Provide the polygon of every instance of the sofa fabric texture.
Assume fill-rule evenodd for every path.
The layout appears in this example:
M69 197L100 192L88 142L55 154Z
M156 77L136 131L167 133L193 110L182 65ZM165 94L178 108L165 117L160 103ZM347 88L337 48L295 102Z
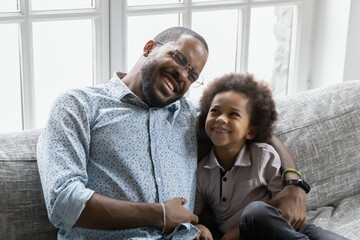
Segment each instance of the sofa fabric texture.
M307 198L308 221L324 228L335 232L352 239L360 239L360 183L360 81L349 81L326 88L309 91L292 96L276 100L279 118L276 124L275 133L289 149L296 162L298 168L312 188Z
M275 133L284 143L288 147L305 179L311 186L311 190L307 197L308 221L329 230L333 231L350 239L360 239L360 112L360 81L350 81L320 89L313 90L286 97L276 99L276 103L279 117L275 127ZM48 219L43 197L36 161L36 145L41 129L12 133L0 134L0 187L1 191L0 202L0 239L56 239L57 229L51 225Z
M26 240L33 239L56 239L57 233L57 229L49 222L45 206L36 160L36 146L41 130L31 130L22 132L5 134L0 134L0 188L1 192L0 201L0 239L9 240L22 239Z

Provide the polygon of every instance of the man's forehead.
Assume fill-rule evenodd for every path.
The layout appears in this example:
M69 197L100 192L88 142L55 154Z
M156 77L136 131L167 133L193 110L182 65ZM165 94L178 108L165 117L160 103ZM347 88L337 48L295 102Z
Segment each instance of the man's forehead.
M168 42L168 44L174 47L182 48L187 47L193 47L198 48L199 46L204 47L200 40L192 36L188 35L181 35L178 39L174 41Z

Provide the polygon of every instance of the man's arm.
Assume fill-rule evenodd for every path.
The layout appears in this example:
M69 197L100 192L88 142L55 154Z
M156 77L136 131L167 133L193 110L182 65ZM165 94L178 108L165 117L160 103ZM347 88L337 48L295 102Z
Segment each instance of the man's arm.
M160 203L141 203L126 201L122 201L114 199L94 193L90 199L87 202L85 207L77 221L74 227L78 227L94 229L117 230L122 229L148 226L149 227L154 227L163 230L164 224L164 213ZM197 224L198 221L198 217L185 208L181 203L181 198L174 198L164 203L166 220L165 223L165 233L169 233L180 223L188 223Z
M75 226L96 229L120 229L147 226L157 227L162 230L164 225L163 210L160 203L138 203L118 200L103 196L86 187L88 180L87 163L90 150L90 128L91 124L89 118L92 114L90 108L82 100L77 93L72 91L59 97L52 108L48 123L41 136L37 145L38 167L46 205L50 221L56 226L67 230ZM164 203L166 219L165 233L172 231L179 222L188 222L197 223L197 217L181 205L181 200L176 198Z
M300 229L303 225L306 219L306 192L300 187L292 185L288 186L285 186L283 190L274 197L269 203L271 205L278 208L284 218L296 229ZM288 168L296 169L296 165L293 158L288 150L284 145L277 137L273 135L269 143L272 145L279 154L283 171ZM298 179L300 177L295 173L291 172L287 172L284 177L284 180L294 179Z

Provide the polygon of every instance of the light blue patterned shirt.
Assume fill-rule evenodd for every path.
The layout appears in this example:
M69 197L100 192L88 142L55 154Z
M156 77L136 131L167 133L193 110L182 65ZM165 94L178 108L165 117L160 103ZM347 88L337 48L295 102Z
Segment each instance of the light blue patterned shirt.
M114 74L113 78L105 85L68 91L60 96L53 105L47 125L39 139L37 153L39 171L49 218L54 225L60 228L57 239L162 239L160 230L150 227L111 231L95 230L73 227L90 197L95 192L115 199L150 203L167 201L174 197L183 197L188 198L189 202L186 206L189 210L193 211L195 200L197 153L196 118L196 108L183 98L163 108L150 108L128 89L126 85ZM174 239L192 239L198 234L198 229L189 224L184 224L178 233L174 235Z

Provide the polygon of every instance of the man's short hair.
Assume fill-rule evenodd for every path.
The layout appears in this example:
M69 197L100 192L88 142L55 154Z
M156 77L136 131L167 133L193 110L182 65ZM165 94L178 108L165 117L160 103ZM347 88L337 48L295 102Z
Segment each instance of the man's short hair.
M193 37L199 40L203 45L208 53L209 53L208 45L207 44L205 40L201 35L190 29L182 27L171 27L161 32L155 36L154 41L163 43L164 44L165 44L172 41L176 41L183 35L188 35Z

